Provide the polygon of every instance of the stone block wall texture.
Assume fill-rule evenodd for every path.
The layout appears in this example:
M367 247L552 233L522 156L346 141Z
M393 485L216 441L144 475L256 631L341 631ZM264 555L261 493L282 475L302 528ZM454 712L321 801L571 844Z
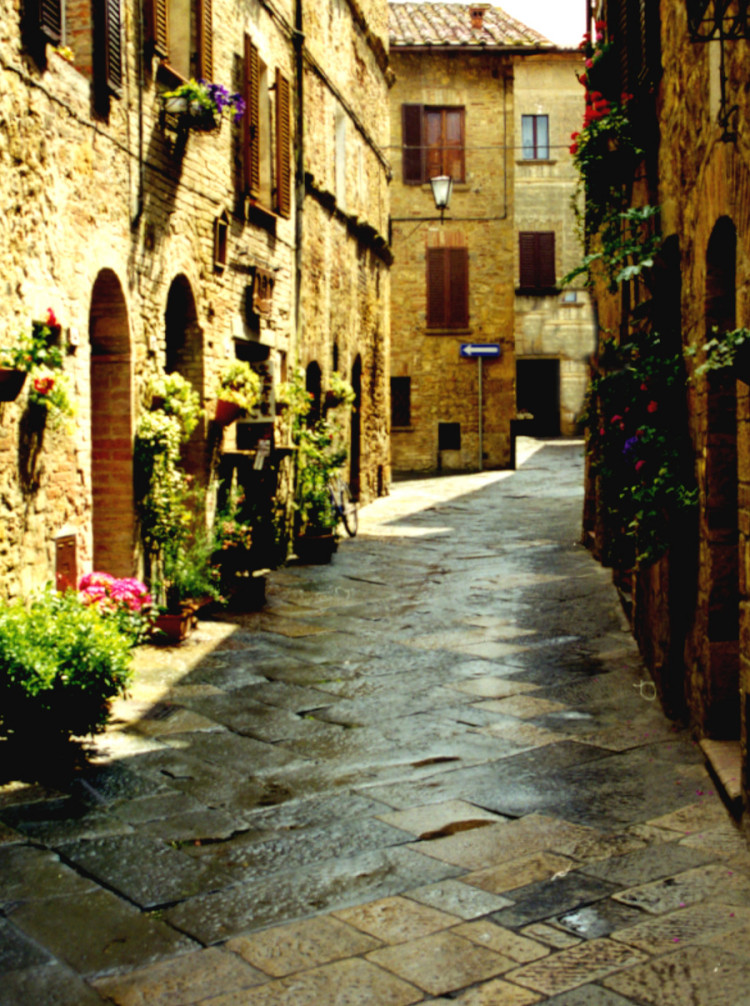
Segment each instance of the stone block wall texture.
M501 359L483 361L482 428L483 467L500 468L511 465L510 420L515 416L513 159L513 77L510 57L504 54L418 51L410 53L391 48L391 63L397 80L391 91L391 123L390 144L394 175L391 192L394 264L391 279L391 375L411 379L411 427L391 431L392 465L399 470L476 469L479 464L479 389L477 361L460 358L461 343L501 343ZM465 107L465 183L454 183L451 205L442 224L437 218L429 184L408 186L402 182L402 103ZM468 247L469 326L460 332L430 333L426 326L426 251L443 243ZM460 424L460 450L438 451L439 423Z
M577 176L569 150L571 133L580 130L584 107L584 92L576 76L582 69L582 55L577 52L525 54L514 57L514 142L515 148L514 207L516 237L514 283L519 283L518 233L532 231L553 232L555 236L555 265L558 284L581 260L581 248L572 203L576 190ZM589 359L595 348L595 336L589 295L580 276L570 285L576 292L576 303L565 302L559 294L540 297L517 296L515 302L515 341L516 359L558 359L560 367L560 430L564 435L576 432L589 376ZM548 115L550 159L537 161L523 158L521 129L523 115Z
M138 567L130 480L122 476L149 376L163 371L169 351L196 382L209 418L213 415L220 371L241 345L252 354L268 352L280 378L297 353L298 319L309 308L319 340L331 346L334 312L322 309L318 288L306 277L300 312L297 276L316 272L319 251L334 246L341 287L348 286L345 320L360 342L369 395L362 449L387 485L387 461L384 360L387 335L387 262L371 253L372 233L362 243L351 237L351 220L313 207L305 232L291 219L248 213L242 190L242 130L226 118L217 132L180 135L164 125L158 94L170 86L156 58L138 52L139 3L123 2L123 82L120 97L110 97L104 111L92 101L89 5L69 3L65 41L75 51L72 65L46 47L43 57L32 58L22 37L19 4L0 0L0 346L6 346L51 306L62 323L67 349L64 367L74 386L77 417L59 429L42 428L25 407L25 395L0 407L0 594L15 597L54 577L54 539L62 529L76 534L80 574L106 558L111 544L115 574L133 573ZM226 1L213 3L213 78L233 90L242 86L243 34L250 33L271 73L278 67L291 83L295 127L295 0L275 0L274 4ZM340 37L348 36L352 66L361 59L366 69L341 90L359 117L346 138L372 137L382 145L387 115L385 92L385 1L303 4L303 10L335 9ZM384 233L388 210L386 169L368 141L361 156L353 150L346 184L360 185L353 212ZM254 265L273 271L275 279L272 315L251 327L246 320L245 295ZM314 173L330 187L334 129L329 90L316 113L331 142L315 153ZM214 268L214 224L221 213L228 214L227 265ZM322 47L320 81L341 72L340 53ZM113 394L104 395L104 355L111 359ZM119 543L113 544L112 529L119 506L125 515ZM210 428L206 420L197 452L205 465ZM354 345L342 341L343 359L354 356ZM232 434L225 434L224 448L232 447Z
M699 735L741 739L744 800L750 799L750 774L748 758L748 712L750 688L750 410L747 382L695 375L703 344L711 335L718 293L724 292L722 328L750 326L750 148L746 126L750 109L748 74L750 43L744 39L728 41L725 47L728 104L737 104L737 139L728 143L718 122L720 53L718 43L694 43L689 39L685 6L662 0L660 5L662 74L655 99L660 141L649 191L635 194L661 206L661 234L678 249L681 329L690 381L688 392L689 420L699 494L697 531L687 530L663 567L636 572L637 633L663 691L679 698ZM598 299L600 327L617 332L621 317L619 300L601 294ZM686 581L669 606L656 597L658 585L667 581ZM681 639L684 644L665 671L664 656Z

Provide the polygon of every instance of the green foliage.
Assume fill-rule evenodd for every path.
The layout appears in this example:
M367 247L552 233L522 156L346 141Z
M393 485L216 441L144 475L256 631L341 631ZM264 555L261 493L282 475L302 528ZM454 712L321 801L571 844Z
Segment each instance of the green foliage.
M185 534L175 536L163 549L161 567L162 581L156 585L157 596L164 599L165 610L177 612L184 601L210 598L216 600L220 598L219 571L212 561L216 542L202 520L202 511L198 507L197 514L190 523Z
M45 322L32 321L31 329L20 334L14 345L0 350L0 361L2 365L30 373L40 368L58 370L62 368L63 360L61 351L54 341L59 334L60 329L54 313L50 307Z
M247 411L251 411L259 401L262 387L262 380L247 361L233 360L221 375L219 399L232 402Z
M696 507L697 497L690 444L684 419L684 367L682 357L671 352L657 334L636 333L626 345L606 344L600 356L598 373L591 381L588 399L589 450L592 474L598 478L599 497L608 527L605 561L623 568L654 560L669 547L677 516Z
M750 352L750 329L740 328L731 331L720 333L715 327L712 331L713 338L704 344L702 348L706 357L705 361L697 367L695 373L700 374L733 367L737 361L738 355L747 356Z
M130 677L130 640L118 630L116 623L102 614L95 605L86 605L73 591L61 595L48 588L25 605L20 602L0 608L0 723L4 734L17 736L31 733L43 743L53 736L81 735L102 730L107 720L109 699L124 692Z

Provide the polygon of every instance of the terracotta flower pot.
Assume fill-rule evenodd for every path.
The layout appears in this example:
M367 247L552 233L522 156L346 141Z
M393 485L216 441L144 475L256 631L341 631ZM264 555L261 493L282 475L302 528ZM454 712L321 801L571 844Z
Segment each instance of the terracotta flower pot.
M228 425L240 418L244 413L242 407L233 402L220 399L217 401L215 417L216 422L223 426Z

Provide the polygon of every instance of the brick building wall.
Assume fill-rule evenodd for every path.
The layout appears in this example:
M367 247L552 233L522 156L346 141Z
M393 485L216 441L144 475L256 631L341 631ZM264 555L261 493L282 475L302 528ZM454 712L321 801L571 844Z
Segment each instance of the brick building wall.
M577 266L581 256L580 240L571 203L576 190L577 177L569 150L571 133L579 129L583 112L583 90L576 76L584 67L580 51L522 54L514 57L514 138L515 152L514 205L516 240L515 348L517 364L517 409L535 414L535 421L528 424L537 435L574 434L577 430L589 375L589 358L596 347L590 299L581 276L566 290L559 288L560 280ZM522 233L553 233L556 289L542 297L522 288L518 237ZM535 123L543 127L535 139L533 129Z
M261 92L268 132L260 197L248 201L243 176L244 130L225 118L218 132L176 131L162 114L158 95L178 82L155 55L139 3L122 3L122 81L118 95L102 95L91 56L89 6L70 4L64 40L75 52L71 65L35 36L24 35L17 3L0 0L0 194L1 346L53 307L63 327L66 373L73 381L77 416L66 428L33 430L23 396L16 402L0 404L0 593L14 597L55 576L55 537L62 531L76 534L79 574L95 565L123 575L137 570L138 554L132 516L132 437L148 377L169 365L184 373L198 388L208 416L191 449L195 473L205 475L218 432L211 424L221 368L235 355L272 366L276 380L283 379L297 355L299 318L307 310L320 342L332 345L333 320L345 316L352 327L339 349L345 366L362 354L368 398L363 410L362 465L367 493L387 482L384 370L388 285L384 233L387 216L386 168L374 151L383 141L387 60L383 43L384 2L334 4L341 47L368 68L341 90L358 111L363 132L374 139L358 162L368 183L351 217L335 214L324 199L313 206L303 228L295 215L305 190L294 191L297 107L295 22L304 13L317 16L322 6L293 0L213 5L213 79L233 91L242 89L246 34L257 48L271 89L278 70L290 84L292 201L288 214L274 210L278 168L272 157L277 139L273 89ZM350 296L326 314L312 280L324 248L336 248L342 288L348 284ZM275 279L271 313L261 317L246 312L247 290L258 267ZM332 146L309 153L310 177L328 178ZM214 261L215 224L220 216L226 224L226 263L218 268ZM340 54L322 42L318 57L324 73L340 73ZM362 242L351 238L354 213L365 223ZM236 446L233 428L218 443L226 451ZM322 132L331 108L318 107ZM300 274L307 288L298 300Z
M475 469L479 466L480 441L479 410L479 368L476 360L460 358L461 343L500 343L502 354L498 360L483 360L482 466L507 467L511 462L510 421L515 413L514 381L513 204L513 83L511 58L501 52L402 50L393 46L390 57L397 81L391 91L391 148L394 172L391 196L393 224L392 319L391 377L409 380L410 412L408 424L392 427L392 466L400 470ZM429 184L404 183L402 106L406 104L439 107L462 107L465 111L465 182L455 182L450 206L442 223L437 217ZM427 259L431 249L453 247L468 250L468 324L461 326L427 328Z

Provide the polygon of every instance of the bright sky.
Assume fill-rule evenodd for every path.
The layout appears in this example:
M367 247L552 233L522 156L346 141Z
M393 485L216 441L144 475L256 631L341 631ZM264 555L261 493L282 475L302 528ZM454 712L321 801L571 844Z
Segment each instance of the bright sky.
M542 33L552 41L560 45L574 47L579 44L585 30L586 0L493 0L493 6L497 6L516 19Z

